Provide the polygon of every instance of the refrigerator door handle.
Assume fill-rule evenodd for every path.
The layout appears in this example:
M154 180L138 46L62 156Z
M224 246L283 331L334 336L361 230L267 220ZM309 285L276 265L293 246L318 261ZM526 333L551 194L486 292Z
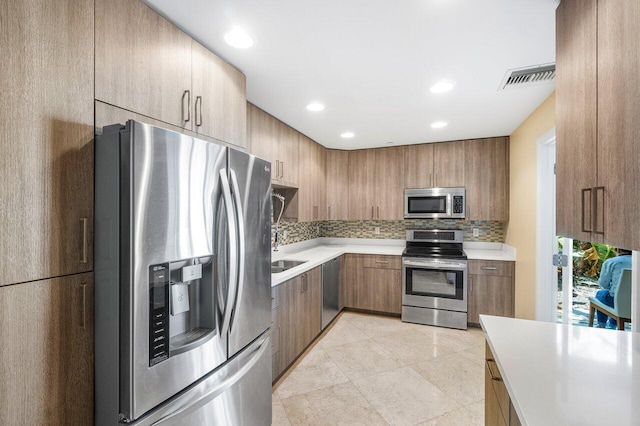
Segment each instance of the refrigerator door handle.
M239 187L235 171L231 168L230 172L231 182L233 190L232 193L234 198L236 214L238 236L238 263L237 282L234 306L229 327L230 333L234 323L235 314L239 309L242 299L242 294L244 286L245 260L245 240L244 217L239 191Z
M222 325L220 329L220 336L225 336L229 330L230 326L233 302L236 298L238 263L237 255L238 253L238 244L236 230L236 217L234 213L233 203L229 181L227 177L227 169L220 169L220 177L226 212L229 235L229 243L230 247L229 254L229 285L228 295L224 309Z

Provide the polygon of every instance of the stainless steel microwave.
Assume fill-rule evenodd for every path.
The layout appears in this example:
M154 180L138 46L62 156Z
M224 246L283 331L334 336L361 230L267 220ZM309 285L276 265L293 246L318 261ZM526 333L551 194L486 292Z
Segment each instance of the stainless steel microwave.
M404 198L404 218L408 219L417 218L465 218L466 206L465 198L466 192L464 187L451 187L448 188L405 189Z

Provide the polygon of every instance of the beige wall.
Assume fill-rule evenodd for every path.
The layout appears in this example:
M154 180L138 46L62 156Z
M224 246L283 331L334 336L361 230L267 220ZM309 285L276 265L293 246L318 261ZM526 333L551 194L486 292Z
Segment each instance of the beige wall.
M516 274L515 314L517 318L535 319L536 241L536 227L537 139L555 126L555 91L510 135L510 218L506 233L506 243L517 249Z

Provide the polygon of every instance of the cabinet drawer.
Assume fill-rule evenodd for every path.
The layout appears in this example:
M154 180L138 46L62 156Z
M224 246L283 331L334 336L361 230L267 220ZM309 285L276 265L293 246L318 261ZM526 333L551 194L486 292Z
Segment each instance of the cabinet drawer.
M470 260L468 264L468 274L481 275L506 276L512 277L514 273L515 262L509 261L472 260Z
M401 269L401 256L379 255L374 256L364 256L364 267L367 268L394 269Z

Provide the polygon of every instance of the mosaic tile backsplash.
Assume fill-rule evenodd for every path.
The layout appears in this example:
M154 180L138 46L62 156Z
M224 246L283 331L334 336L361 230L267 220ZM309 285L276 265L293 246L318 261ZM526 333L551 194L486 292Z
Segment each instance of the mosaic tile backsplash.
M284 245L321 237L338 238L365 238L388 239L405 239L406 229L462 229L464 233L464 241L497 242L504 242L504 227L505 223L493 221L473 221L450 219L433 220L429 219L407 219L409 220L386 221L379 220L353 221L324 221L299 223L290 221L280 221L280 244ZM474 238L473 233L474 228L479 230L479 235ZM380 228L380 234L375 233L376 227ZM272 231L272 241L275 235Z

